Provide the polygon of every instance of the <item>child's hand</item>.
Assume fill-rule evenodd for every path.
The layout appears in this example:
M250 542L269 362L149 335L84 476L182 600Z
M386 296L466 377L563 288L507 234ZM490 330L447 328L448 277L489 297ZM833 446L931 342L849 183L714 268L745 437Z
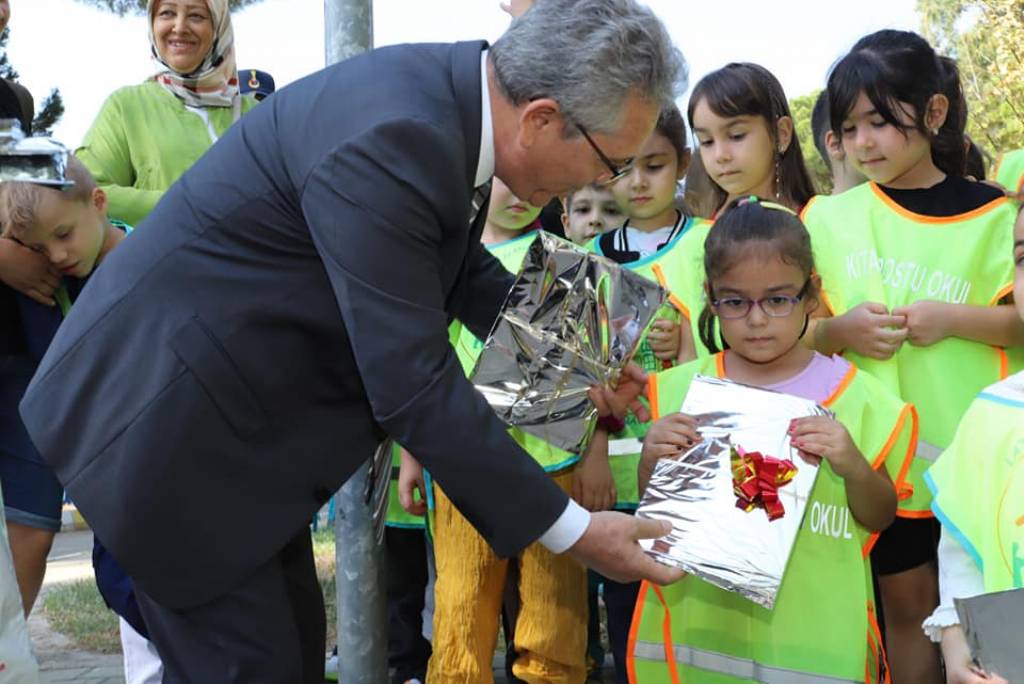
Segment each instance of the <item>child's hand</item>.
M422 467L409 452L402 448L399 453L401 462L398 481L398 491L400 504L405 511L411 515L420 516L425 516L427 512L426 489ZM419 493L419 498L416 497L416 489Z
M609 461L607 450L607 440L606 435L604 440L593 439L586 453L573 472L572 498L584 508L592 512L608 510L614 506L617 498L617 492Z
M60 273L45 256L25 247L12 239L0 239L0 278L5 284L44 305L54 306L55 302L52 296L55 290L60 286L61 278Z
M647 339L654 354L659 360L670 360L675 361L678 357L681 344L680 327L677 322L670 319L661 318L655 321L648 332Z
M647 377L643 370L634 362L630 362L622 370L614 388L594 386L589 389L588 396L594 404L600 417L613 415L621 419L626 415L627 410L632 411L639 421L644 422L650 419L650 414L648 410L639 400L639 396L647 389Z
M928 300L919 300L907 306L894 309L892 315L905 317L908 334L907 340L914 346L925 347L933 345L949 336L948 324L951 319L949 312L950 305L943 302Z
M789 432L792 444L797 448L801 459L813 465L819 465L822 459L826 460L837 475L845 479L856 475L859 469L863 469L867 463L844 426L834 419L823 416L812 416L791 421Z
M890 359L900 348L908 333L905 317L894 312L890 314L886 306L876 302L864 302L842 315L828 321L827 325L834 330L841 349L850 349L864 356L882 360Z
M638 486L641 494L645 489L659 459L676 456L702 440L697 430L697 420L692 416L676 412L661 418L652 425L644 439L638 471Z
M974 666L971 662L961 663L951 663L946 661L946 678L947 684L1009 684L1007 680L995 674L988 674Z

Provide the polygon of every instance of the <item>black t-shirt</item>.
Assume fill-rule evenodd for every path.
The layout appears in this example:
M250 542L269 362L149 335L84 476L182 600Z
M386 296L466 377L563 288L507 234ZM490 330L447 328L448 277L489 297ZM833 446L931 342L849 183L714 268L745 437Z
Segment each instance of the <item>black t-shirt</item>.
M947 217L969 212L1003 196L1003 192L990 185L956 176L947 176L944 180L929 188L919 189L897 189L879 186L885 194L902 207L917 214L935 217Z
M26 347L22 331L21 319L15 291L0 282L0 356L22 354L26 351Z

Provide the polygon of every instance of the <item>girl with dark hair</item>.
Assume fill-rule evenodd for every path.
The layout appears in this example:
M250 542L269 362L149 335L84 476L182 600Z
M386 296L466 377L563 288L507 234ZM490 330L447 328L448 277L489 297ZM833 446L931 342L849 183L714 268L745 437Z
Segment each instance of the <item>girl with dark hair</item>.
M752 198L724 211L705 241L706 305L702 318L702 339L710 349L726 351L651 376L649 391L657 420L645 438L639 472L640 486L644 488L658 459L678 456L700 440L694 417L679 412L693 377L699 373L800 396L830 408L837 418L807 417L792 421L790 440L804 462L797 465L819 469L775 606L771 611L692 575L668 587L642 586L629 647L634 682L883 681L884 654L875 618L868 552L879 531L891 524L897 505L892 479L912 456L916 421L912 408L843 357L818 354L800 343L811 314L818 308L819 278L815 275L810 239L798 217L786 207ZM666 663L665 653L678 655Z
M721 211L729 201L747 195L769 197L798 212L816 192L804 162L786 97L780 82L766 68L750 63L732 63L702 78L692 92L688 107L688 120L699 143L701 160L712 182L715 214Z
M978 391L1007 375L1013 363L1004 348L1024 344L1024 327L1011 306L1000 306L1013 283L1012 234L1015 210L998 189L964 178L966 109L954 61L938 57L926 40L911 32L886 30L863 37L832 70L828 83L832 130L842 139L844 152L870 181L838 196L816 198L805 212L825 290L826 317L816 324L808 341L823 354L841 351L921 411L921 430L917 451L905 481L896 481L901 493L897 522L881 537L872 558L879 581L893 676L896 681L937 682L941 677L937 652L919 628L939 600L935 565L938 525L930 510L931 497L922 477L925 469L950 442L960 418Z

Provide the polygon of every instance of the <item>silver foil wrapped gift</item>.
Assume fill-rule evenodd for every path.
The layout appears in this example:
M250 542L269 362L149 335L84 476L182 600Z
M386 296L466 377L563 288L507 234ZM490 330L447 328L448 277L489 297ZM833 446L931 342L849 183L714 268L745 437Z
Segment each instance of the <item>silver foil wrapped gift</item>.
M631 358L645 330L668 294L656 283L595 254L583 250L569 242L542 232L532 245L470 378L503 421L570 453L581 452L591 434L597 413L586 392L593 385L608 385Z
M664 539L642 542L646 550L659 561L686 571L726 590L734 591L767 608L772 609L818 470L799 459L789 440L788 427L793 418L833 414L811 400L700 375L693 379L680 411L696 418L702 441L679 457L659 460L643 495L637 516L671 522L673 531ZM776 488L782 516L770 521L768 511L759 507L747 511L739 508L733 468L743 454L764 456L789 462L796 470L791 480Z
M50 138L44 137L25 137L19 122L13 119L0 119L0 182L13 181L24 181L62 189L70 187L73 183L64 179L69 155L69 150L62 144Z

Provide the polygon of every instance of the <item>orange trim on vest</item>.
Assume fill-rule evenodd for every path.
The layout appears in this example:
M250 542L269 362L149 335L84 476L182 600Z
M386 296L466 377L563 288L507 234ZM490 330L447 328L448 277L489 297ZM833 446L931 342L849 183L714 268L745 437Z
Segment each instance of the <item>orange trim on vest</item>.
M1014 286L1012 282L1006 285L998 291L990 301L988 306L993 306L998 305L999 301L1008 295L1012 294Z
M649 584L648 580L643 580L640 585L630 628L627 639L626 658L626 667L628 680L630 684L636 684L635 661L635 648L642 615L642 608L644 604Z
M888 663L884 642L881 636L881 632L875 612L873 601L867 601L867 609L869 628L869 648L873 641L876 647L875 649L869 649L871 653L876 659L876 665L875 672L878 673L877 662L877 656L880 655L884 669L884 684L891 684L891 670ZM866 677L865 682L872 681Z
M658 420L661 416L658 399L658 387L657 372L648 376L648 382L647 397L652 421Z
M674 640L672 636L671 625L671 614L660 587L656 585L651 585L663 609L662 629L666 661L669 669L670 681L673 684L679 684L679 679L674 652ZM638 601L637 606L641 606Z
M999 377L1001 381L1007 378L1009 374L1009 361L1005 349L1001 348L995 348L999 357L1000 367L1000 372Z
M652 270L659 285L668 292L668 300L688 321L691 320L691 314L687 306L677 297L672 293L667 283L667 279L660 264L653 264Z
M723 352L719 352L715 355L716 371L717 375L719 379L726 379L725 364L725 355L724 350Z
M890 198L874 181L870 181L869 186L873 193L890 209L901 216L918 223L940 225L954 223L971 219L981 215L1009 201L1007 197L997 198L977 208L967 212L951 216L936 217L919 214L909 211Z
M886 442L872 462L872 468L876 470L884 464L903 429L909 415L914 422L910 443L901 468L901 475L908 471L916 450L917 416L911 404L905 404L901 412L894 428ZM871 534L862 548L862 556L867 559L881 533L876 532ZM899 501L901 492L897 484L893 483ZM910 498L910 491L903 498Z
M909 471L913 458L906 459L899 473L895 484L899 501L906 500L912 496L914 489L911 483L906 482L906 476ZM908 404L913 419L910 450L912 454L916 453L919 436L919 417L916 407L912 404ZM896 517L912 519L922 519L933 518L934 514L931 510L923 511L912 511L904 510L897 507Z
M816 201L819 197L819 195L815 195L806 203L804 207L799 213L799 217L801 222L805 222L805 218L811 207Z
M840 383L830 396L823 402L823 406L828 407L837 400L848 388L852 382L858 370L858 369L855 365L851 363L846 373Z

